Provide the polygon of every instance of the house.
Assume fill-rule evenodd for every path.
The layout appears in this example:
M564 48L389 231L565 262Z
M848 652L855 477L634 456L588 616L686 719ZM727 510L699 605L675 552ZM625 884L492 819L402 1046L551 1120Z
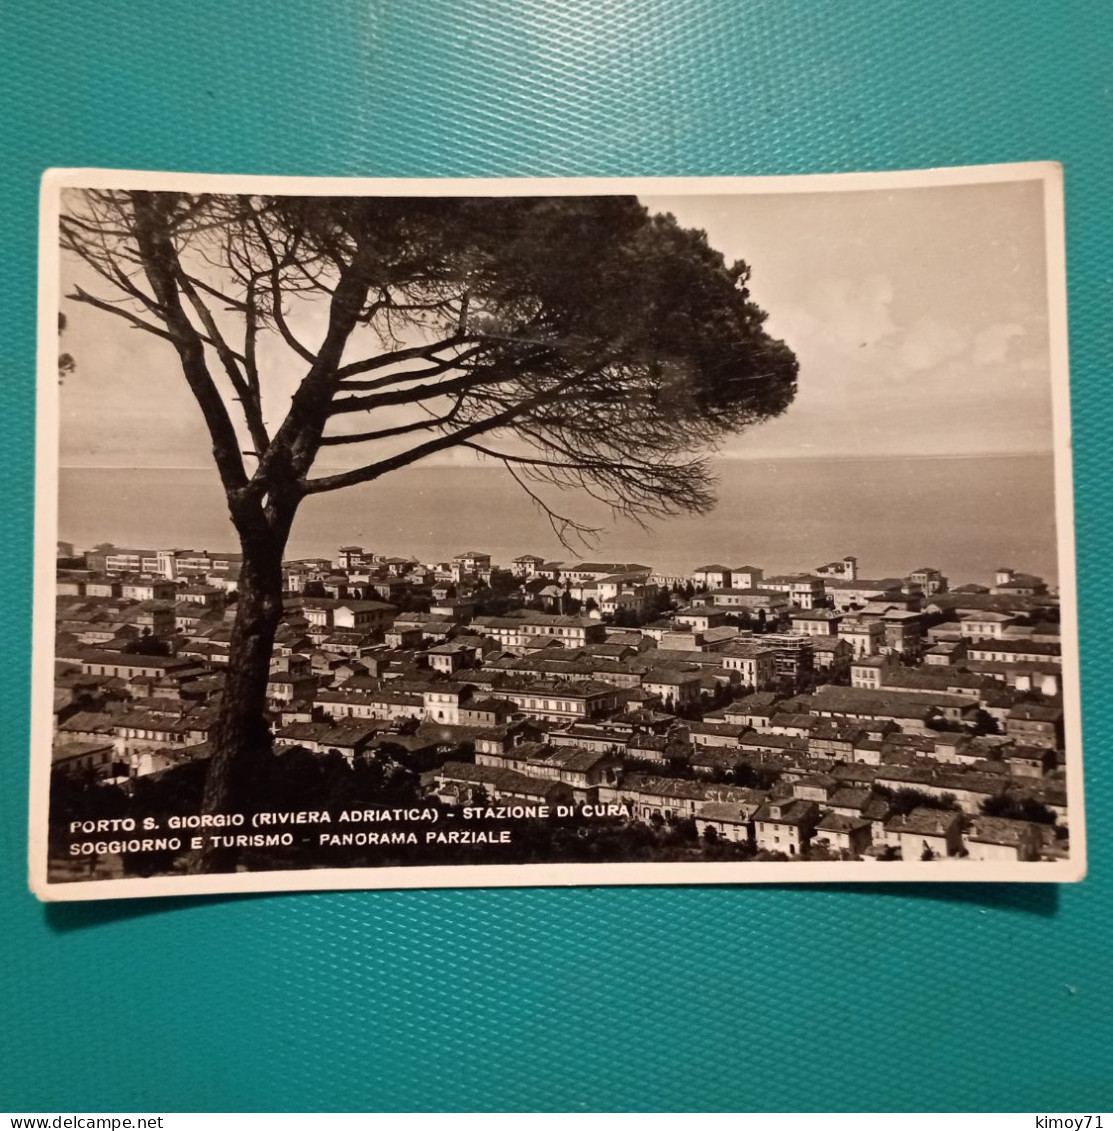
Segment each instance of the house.
M898 815L886 824L885 831L891 842L900 848L903 861L943 858L957 855L962 849L961 813L951 810L917 807L905 815Z
M461 623L467 622L475 613L475 602L465 598L447 598L440 600L435 600L430 603L429 610L431 615L442 617Z
M122 597L126 600L141 602L152 601L173 602L177 594L177 586L171 581L166 580L126 579L122 585Z
M858 572L858 560L855 556L847 555L842 559L816 567L815 572L818 576L851 582L856 581Z
M1000 639L1004 637L1006 629L1015 623L1016 618L1008 614L992 611L982 611L968 615L959 621L959 633L966 640L975 641L987 639Z
M457 641L448 641L427 650L424 654L431 668L447 675L461 669L476 666L482 655L482 648L474 645Z
M455 556L454 561L464 572L475 573L485 570L489 571L491 567L491 558L490 554L477 551L469 550Z
M392 625L397 611L394 607L383 602L373 601L315 598L309 598L304 601L299 610L308 622L311 631L326 635L330 629L350 630L368 635L383 632Z
M664 705L676 708L699 702L701 686L701 675L699 670L663 669L647 671L643 676L641 683L642 688L650 694L659 698Z
M593 751L574 746L559 746L544 748L531 756L522 770L532 776L557 781L571 788L575 801L590 801L595 799L597 788L603 784L614 784L621 761L619 757L612 752Z
M885 625L877 620L848 615L838 624L838 637L849 644L856 660L880 654L885 646Z
M712 604L714 608L729 614L751 613L756 614L764 613L768 617L776 617L789 607L789 600L783 593L755 587L743 589L714 589L698 596L693 600Z
M814 668L814 644L811 637L792 633L766 633L761 638L763 644L772 648L774 653L773 662L776 676L793 678Z
M1024 745L1047 746L1061 750L1063 743L1063 712L1061 707L1027 703L1015 705L1008 713L1005 722L1005 734Z
M546 806L572 800L572 789L562 782L533 777L502 767L447 761L440 768L422 776L423 783L443 801L450 804L466 805L485 798L491 802L507 801L529 805Z
M966 644L960 640L940 640L923 651L923 661L926 666L949 666L958 664L965 660L967 655Z
M301 747L316 754L340 753L349 764L354 764L356 759L363 756L379 732L379 728L365 723L344 723L292 722L279 729L274 737L276 746L282 748Z
M1054 750L1037 746L1012 745L1001 752L1000 759L1005 765L1011 775L1019 777L1041 778L1055 768L1056 760Z
M443 682L432 684L422 693L425 714L429 719L453 725L460 725L460 708L472 698L472 686L467 684Z
M531 554L523 554L512 560L511 571L515 577L524 578L530 578L536 575L538 568L544 564L544 558Z
M486 616L473 617L470 627L470 634L492 638L502 647L519 648L540 641L556 640L568 647L582 647L590 643L603 643L606 638L606 628L602 623L588 617L541 613L530 610L522 610L514 614L502 617Z
M134 678L171 678L181 681L203 673L204 665L192 659L143 655L136 653L125 653L82 649L72 657L59 654L58 659L71 659L81 667L82 672L97 675L116 676L126 680Z
M703 783L674 778L637 774L626 774L616 787L600 786L599 801L612 801L626 804L636 818L649 822L668 821L695 818L705 802L714 800L727 801L745 799L753 792L742 787Z
M378 601L349 601L337 605L332 611L332 622L333 627L371 634L382 632L392 624L397 611L394 606Z
M829 609L816 608L810 609L805 608L789 612L792 633L821 637L837 636L839 626L845 614Z
M909 581L920 588L924 595L929 597L939 593L946 592L948 588L948 579L937 569L933 567L921 567L912 571L909 577Z
M458 710L458 725L463 726L486 728L500 726L506 723L513 713L513 708L507 701L491 698L475 700L465 700L460 703Z
M127 775L127 767L117 759L114 741L110 739L106 741L68 741L63 739L54 743L52 750L52 768L69 777L80 777L91 776L103 780Z
M349 681L339 688L318 690L313 698L314 707L319 713L334 719L392 719L407 718L420 719L426 716L425 700L420 692L353 687Z
M812 637L814 670L832 673L832 677L844 676L848 669L853 652L851 646L846 640L836 637Z
M838 789L838 780L828 774L813 774L796 779L792 784L793 797L804 800L814 801L825 805Z
M774 682L776 677L775 661L776 655L775 650L755 642L743 640L736 640L729 643L718 654L722 666L729 670L738 672L741 684L759 690L766 688Z
M990 591L992 595L1015 596L1041 596L1047 593L1047 586L1043 578L1034 575L1019 573L1008 567L1003 567L996 570L994 585Z
M365 554L363 547L352 545L340 547L336 563L339 569L346 571L361 567L373 559L373 554Z
M726 614L713 608L693 606L677 610L673 615L673 622L679 625L685 625L694 631L701 632L711 628L722 626L725 622Z
M692 580L696 586L712 590L728 589L732 587L733 572L731 568L717 564L712 564L699 567L692 574Z
M1057 641L1035 641L1028 639L992 639L969 643L966 650L970 661L993 662L1013 664L1030 664L1057 665L1061 664L1061 643Z
M298 672L279 671L269 674L266 692L268 700L276 706L312 699L318 687L318 678L311 674Z
M972 817L963 835L963 844L970 859L996 861L1038 861L1046 842L1055 840L1054 827L1027 821L988 816L980 814Z
M884 672L889 662L886 656L868 654L852 661L850 665L850 679L852 688L873 689L880 689L883 685Z
M714 747L731 749L737 754L739 738L746 732L747 728L741 725L709 720L688 722L684 728L693 747L702 748Z
M816 826L820 819L820 808L814 801L790 798L767 802L754 813L754 837L757 848L761 851L781 853L790 857L798 857L804 854L809 846Z
M885 635L884 651L891 654L918 655L923 645L922 614L918 611L895 608L890 608L883 613L881 618Z
M540 680L506 681L488 687L488 696L513 703L517 709L531 718L550 722L565 723L583 721L617 709L624 694L620 689L592 680L570 681Z
M865 818L846 815L831 811L825 814L815 827L814 840L815 845L825 845L831 850L847 855L852 859L858 859L872 842L872 822Z
M732 567L729 587L735 589L758 590L764 575L762 568L750 566Z
M811 757L839 761L852 761L855 747L867 736L860 724L830 718L817 721L806 733L808 752Z
M630 759L640 761L657 763L663 766L667 764L670 758L670 752L677 748L671 744L667 735L639 732L630 736L626 746L626 756Z
M737 843L753 842L753 818L767 798L767 792L755 790L745 790L746 796L730 801L706 801L698 808L695 818L697 833L706 838L709 827L721 839Z
M475 748L477 759L484 753L497 754L507 751L520 744L539 742L543 735L542 730L527 720L517 720L480 729L473 734L472 739Z
M825 582L823 578L805 574L794 574L774 576L763 579L758 587L783 593L792 605L804 610L816 609L825 597Z

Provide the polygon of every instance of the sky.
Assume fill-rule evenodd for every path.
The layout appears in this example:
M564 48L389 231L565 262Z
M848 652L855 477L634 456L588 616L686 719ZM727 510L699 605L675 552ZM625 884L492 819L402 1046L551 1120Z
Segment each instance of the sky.
M729 459L930 455L1051 451L1052 437L1042 192L1040 181L982 185L763 195L642 197L650 210L672 212L684 226L702 229L727 260L745 259L752 267L751 297L769 313L767 329L794 349L800 364L797 398L783 416L728 439L718 455ZM208 436L169 344L128 326L122 320L62 298L68 324L60 347L75 357L77 368L63 384L60 464L69 467L209 467ZM260 356L274 380L268 415L276 419L300 372L277 348ZM76 284L95 289L81 265L62 257L63 296ZM320 312L302 309L292 319L309 341L324 323Z

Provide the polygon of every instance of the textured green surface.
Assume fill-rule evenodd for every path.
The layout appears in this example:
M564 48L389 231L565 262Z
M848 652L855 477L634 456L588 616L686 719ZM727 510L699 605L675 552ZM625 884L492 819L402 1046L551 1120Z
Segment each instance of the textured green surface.
M677 1109L700 1110L1107 1110L1113 1105L1110 844L1107 817L1113 797L1104 647L1113 628L1100 563L1109 550L1109 406L1113 7L1103 2L744 2L740 0L258 3L2 0L0 281L5 315L0 358L6 416L2 538L3 746L0 809L0 1108L42 1110ZM31 557L36 189L43 167L76 164L259 173L398 175L741 174L895 168L1035 159L1061 159L1066 176L1091 877L1077 886L346 893L42 908L25 892L24 832Z

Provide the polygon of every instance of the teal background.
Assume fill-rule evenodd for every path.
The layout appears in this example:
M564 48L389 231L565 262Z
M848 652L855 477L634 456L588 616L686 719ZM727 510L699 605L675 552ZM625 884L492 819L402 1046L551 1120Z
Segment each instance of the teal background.
M965 1110L1092 1111L1113 1108L1113 1057L1110 705L1103 661L1112 626L1103 565L1110 551L1109 407L1113 5L1072 0L944 0L931 3L771 0L429 0L409 2L2 0L0 138L3 435L0 606L3 742L0 781L0 1107L9 1110ZM381 892L149 901L42 907L27 892L24 879L31 595L37 179L48 165L339 175L762 174L897 168L1054 159L1065 164L1090 856L1090 876L1082 885Z

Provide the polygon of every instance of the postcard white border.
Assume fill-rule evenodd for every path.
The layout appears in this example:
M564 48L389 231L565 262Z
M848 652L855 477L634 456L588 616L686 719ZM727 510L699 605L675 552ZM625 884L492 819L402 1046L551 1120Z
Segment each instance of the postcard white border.
M248 892L493 887L915 882L1077 882L1087 873L1073 505L1062 166L1051 162L1025 163L860 173L688 178L683 177L442 179L299 177L157 172L75 168L46 170L42 178L40 196L34 598L29 836L29 887L44 902ZM755 195L858 191L998 183L1035 180L1043 183L1053 421L1056 522L1062 628L1066 772L1071 852L1069 860L1049 862L896 861L437 865L401 867L308 869L50 883L46 874L52 734L60 402L57 367L60 284L58 229L61 190L68 188L119 188L278 195L485 196L634 194L639 195Z

